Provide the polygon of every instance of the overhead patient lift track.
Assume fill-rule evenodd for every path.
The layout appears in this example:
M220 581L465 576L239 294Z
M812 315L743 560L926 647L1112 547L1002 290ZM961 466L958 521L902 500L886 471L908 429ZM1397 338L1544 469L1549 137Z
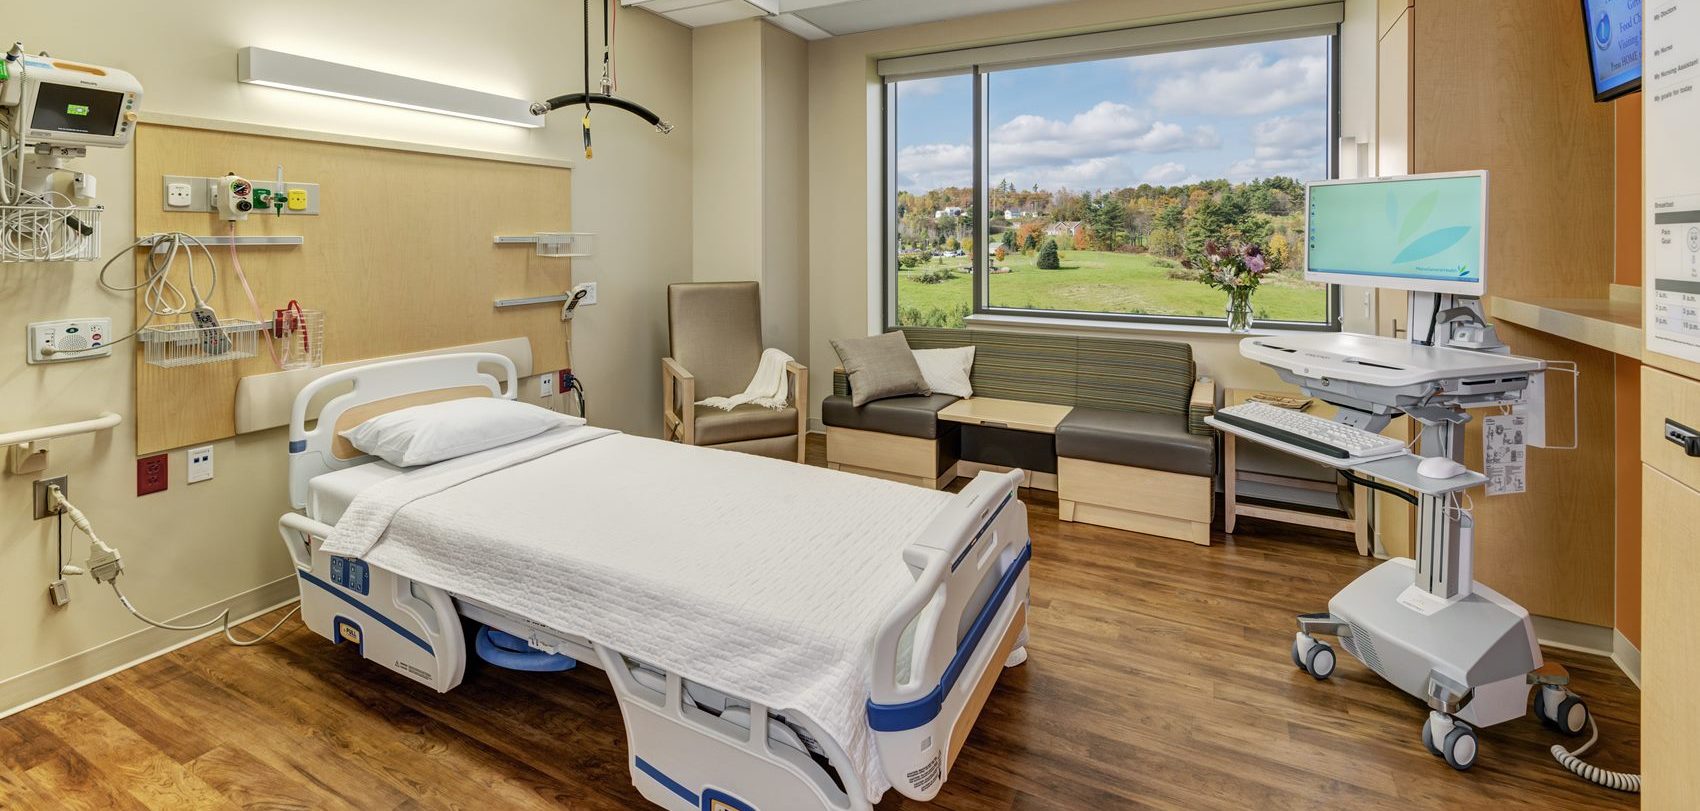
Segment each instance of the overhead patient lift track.
M280 517L279 529L298 571L304 623L331 641L351 643L362 656L444 693L458 685L466 672L467 646L459 615L526 642L533 650L570 657L606 671L625 720L633 783L648 801L675 811L828 809L859 811L873 806L843 747L806 716L787 708L763 706L645 664L598 640L586 639L319 548L334 527L293 511ZM870 733L879 743L879 770L906 797L924 801L937 795L1001 670L1025 661L1029 542L1025 507L1015 496L1022 477L1019 472L982 475L953 497L902 555L915 583L886 617L874 639L873 675L867 706ZM467 353L377 364L328 375L305 388L296 399L290 427L291 498L297 509L307 508L312 476L368 462L371 458L339 459L331 452L338 416L356 406L435 389L482 386L496 396L513 397L517 378L511 361L500 355ZM310 403L319 393L355 386L326 403L313 430L306 427Z

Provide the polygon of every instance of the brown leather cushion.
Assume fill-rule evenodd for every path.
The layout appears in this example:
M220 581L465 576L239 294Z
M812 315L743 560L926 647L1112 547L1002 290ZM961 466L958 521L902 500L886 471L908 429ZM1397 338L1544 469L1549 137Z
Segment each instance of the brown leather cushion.
M936 413L960 399L951 395L935 394L927 396L912 396L888 398L868 403L858 408L853 405L850 396L832 394L822 401L822 422L829 426L879 432L935 440L954 423L942 429Z
M798 420L797 408L793 407L775 410L752 404L745 404L728 411L701 405L695 406L695 444L700 445L711 445L792 435L796 435Z
M1116 411L1076 407L1060 422L1056 430L1057 456L1208 477L1215 472L1215 445L1213 437L1196 435L1189 432L1186 415Z
M698 400L718 396L730 396L743 392L751 381L762 353L760 298L759 285L754 282L673 283L668 288L670 355L695 378L695 395Z

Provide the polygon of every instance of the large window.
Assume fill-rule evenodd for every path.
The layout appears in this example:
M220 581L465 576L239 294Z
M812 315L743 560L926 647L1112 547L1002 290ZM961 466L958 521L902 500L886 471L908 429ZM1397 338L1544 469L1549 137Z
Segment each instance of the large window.
M1330 328L1337 301L1329 287L1302 281L1304 183L1331 177L1336 116L1333 34L1312 35L1085 60L1076 58L1007 68L977 64L950 75L887 79L889 321L895 324L961 327L970 313L1221 325L1227 297L1195 278L1207 240L1258 244L1280 271L1267 278L1252 300L1258 323L1291 328Z

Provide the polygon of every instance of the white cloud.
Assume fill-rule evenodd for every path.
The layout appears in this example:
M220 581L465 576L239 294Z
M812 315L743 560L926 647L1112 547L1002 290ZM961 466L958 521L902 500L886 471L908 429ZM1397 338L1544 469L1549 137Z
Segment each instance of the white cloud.
M1149 100L1156 109L1178 113L1229 115L1261 115L1305 104L1320 104L1325 101L1328 84L1326 59L1318 53L1275 55L1259 51L1237 54L1230 61L1218 55L1196 67L1179 64L1180 60L1171 58L1176 64L1161 67L1181 67L1179 73L1156 80Z
M1252 156L1232 163L1226 173L1230 179L1239 180L1281 174L1305 180L1322 176L1325 151L1325 124L1317 117L1275 116L1259 122L1252 127Z
M1164 152L1191 149L1210 149L1220 145L1220 138L1211 127L1196 127L1190 130L1170 122L1147 120L1128 105L1102 100L1089 109L1065 121L1034 115L1019 115L994 128L990 135L993 167L1062 163L1080 158L1128 152Z
M1158 164L1147 169L1141 176L1142 182L1158 185L1173 185L1189 176L1185 164L1171 161Z

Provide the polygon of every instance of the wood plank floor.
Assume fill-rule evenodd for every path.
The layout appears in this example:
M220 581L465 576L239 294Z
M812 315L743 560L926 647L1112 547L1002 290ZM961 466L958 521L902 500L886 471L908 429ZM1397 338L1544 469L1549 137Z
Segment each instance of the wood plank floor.
M1334 679L1321 684L1293 668L1287 656L1295 612L1324 609L1331 593L1372 564L1354 555L1349 537L1250 520L1209 548L1057 521L1054 495L1026 490L1033 540L1030 662L1005 674L937 802L921 805L889 793L880 809L1338 808L1635 807L1635 798L1584 783L1556 766L1546 749L1560 737L1527 718L1483 731L1480 763L1461 774L1424 752L1418 736L1424 709L1345 656ZM586 667L563 674L530 674L473 666L460 689L442 696L332 646L292 620L275 643L240 650L216 638L193 645L0 721L0 808L646 808L630 783L620 712L600 671ZM1639 693L1607 659L1549 649L1548 658L1565 663L1601 725L1602 740L1590 758L1607 769L1637 769ZM251 633L270 623L263 617L245 627Z

